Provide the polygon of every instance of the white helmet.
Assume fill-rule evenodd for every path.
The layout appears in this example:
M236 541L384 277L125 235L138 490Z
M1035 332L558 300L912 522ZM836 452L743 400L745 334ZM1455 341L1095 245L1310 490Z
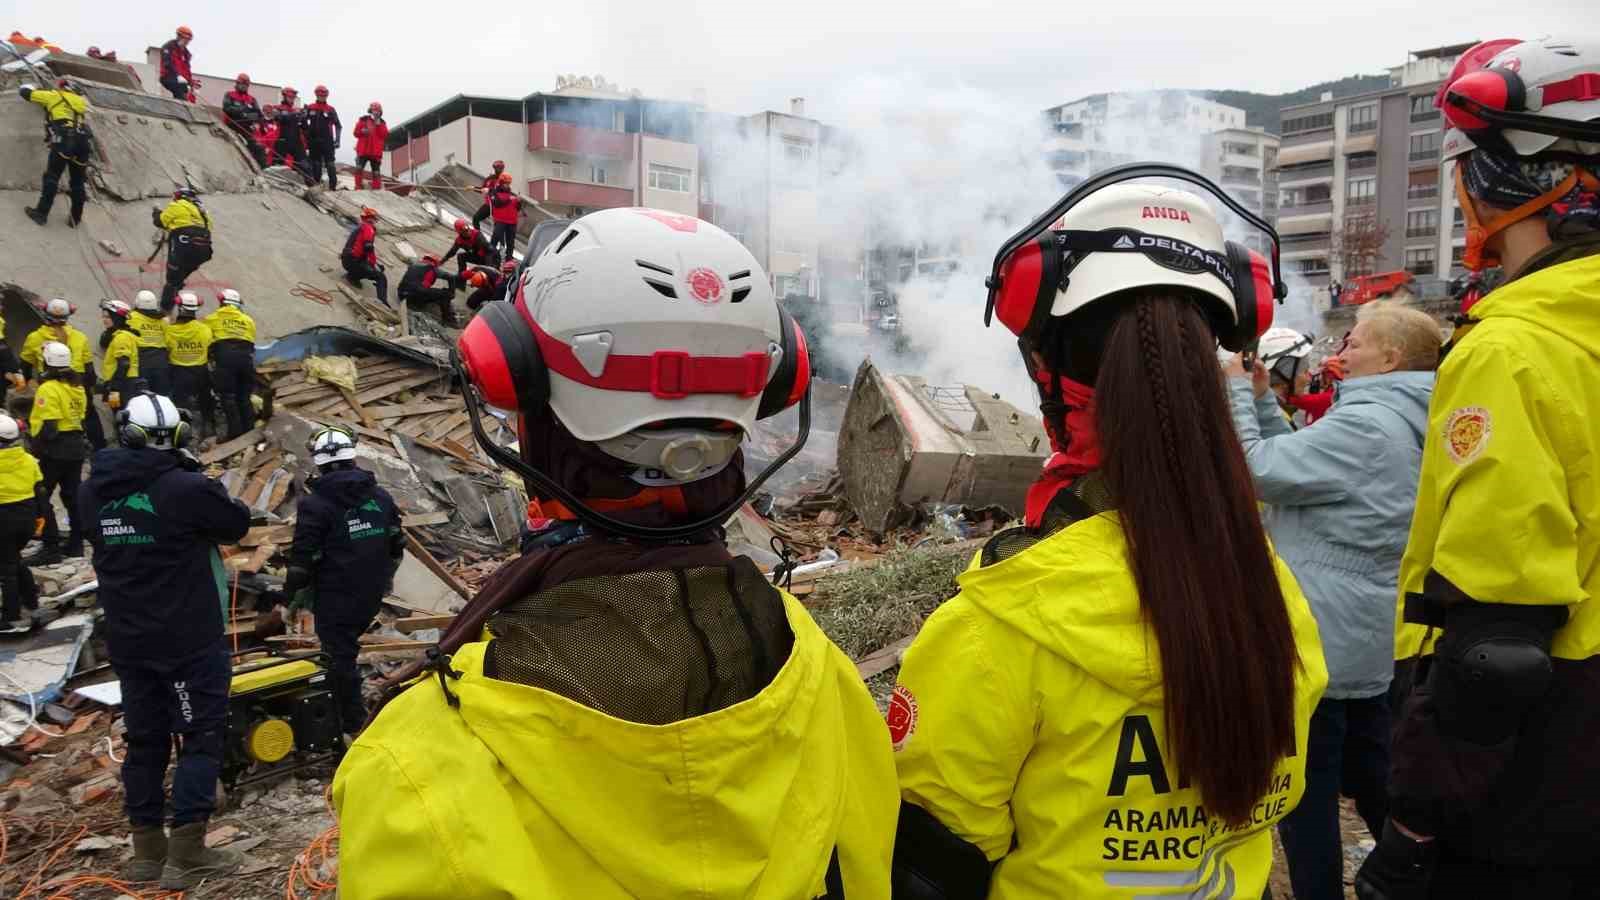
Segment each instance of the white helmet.
M45 320L51 324L60 324L66 322L75 311L75 307L67 300L60 298L53 298L46 303L43 311Z
M1100 188L1067 211L1058 227L1063 230L1100 231L1111 229L1129 229L1157 237L1173 238L1211 255L1211 259L1224 262L1229 258L1222 229L1207 203L1194 194L1174 188L1143 183L1119 183ZM1214 298L1224 306L1235 322L1239 315L1233 290L1210 268L1199 266L1172 267L1160 264L1144 253L1130 252L1087 253L1072 269L1065 289L1057 292L1049 314L1053 317L1063 317L1103 297L1126 289L1164 286L1197 290Z
M176 450L185 443L188 426L182 413L168 397L146 392L133 396L118 414L121 442L124 446L137 449Z
M1496 131L1519 156L1531 156L1552 149L1566 149L1589 154L1600 153L1600 140L1582 143L1550 134L1512 128L1497 128L1450 98L1482 103L1491 109L1512 114L1573 122L1600 121L1600 38L1574 40L1547 38L1531 41L1498 40L1479 44L1463 55L1435 98L1450 127L1440 149L1445 160L1458 158L1478 145L1462 126L1476 133L1481 130ZM1483 55L1494 54L1485 62Z
M325 427L314 433L308 442L308 448L312 454L313 463L320 468L337 462L353 461L356 456L356 439L352 433L344 429L336 427Z
M44 366L48 368L58 369L69 368L72 363L72 352L66 344L55 341L47 341L42 346L41 355Z
M136 294L134 308L142 312L159 312L159 298L155 293L149 290L141 290Z
M748 249L722 229L689 216L643 208L620 208L595 212L576 221L531 264L518 287L540 344L551 347L544 355L550 381L549 406L577 439L598 443L611 455L646 466L696 477L724 467L743 436L739 432L695 429L693 435L653 431L648 440L628 433L656 424L688 419L730 422L749 433L761 413L762 392L780 370L785 347L784 323L763 270ZM696 392L697 378L745 380L735 392ZM649 384L620 384L630 371ZM803 347L795 347L796 363L803 357Z
M180 315L194 316L202 309L202 303L195 293L188 291L183 291L178 295L177 308Z
M1312 337L1285 327L1275 327L1264 332L1258 344L1258 360L1274 375L1293 386L1311 351L1314 341Z
M243 304L242 298L240 294L237 290L230 288L226 288L217 292L216 298L219 305L230 305L237 308L242 308Z
M124 322L125 322L133 309L126 303L120 300L112 299L102 301L101 306L102 311Z
M9 415L0 412L0 449L12 447L20 440L22 433L17 421Z

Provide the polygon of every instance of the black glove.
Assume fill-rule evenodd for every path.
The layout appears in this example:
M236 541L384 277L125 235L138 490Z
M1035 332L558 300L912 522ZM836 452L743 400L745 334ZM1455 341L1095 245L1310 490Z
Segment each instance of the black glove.
M1417 841L1396 829L1392 821L1386 821L1381 838L1364 862L1357 876L1354 887L1358 900L1426 900L1429 894L1429 885L1436 859L1436 841Z

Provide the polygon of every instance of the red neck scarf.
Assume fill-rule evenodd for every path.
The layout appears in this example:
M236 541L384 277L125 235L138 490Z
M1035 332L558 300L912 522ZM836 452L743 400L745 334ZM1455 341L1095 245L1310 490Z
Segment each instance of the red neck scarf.
M1066 407L1064 422L1065 433L1058 433L1054 416L1046 414L1044 422L1053 452L1044 465L1043 471L1027 493L1025 508L1025 522L1029 528L1040 528L1045 513L1056 494L1079 477L1100 467L1100 450L1097 439L1093 388L1063 376L1057 376L1060 403ZM1055 405L1055 395L1050 391L1050 374L1042 371L1034 376L1045 391L1045 405Z

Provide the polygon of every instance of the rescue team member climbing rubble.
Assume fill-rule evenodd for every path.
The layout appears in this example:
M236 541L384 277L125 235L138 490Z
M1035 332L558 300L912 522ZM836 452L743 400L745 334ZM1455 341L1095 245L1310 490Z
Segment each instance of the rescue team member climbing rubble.
M46 326L33 330L25 339L20 355L24 373L31 377L34 371L42 366L42 347L53 340L69 347L71 358L70 367L78 385L90 393L96 387L97 373L94 366L90 341L85 334L70 324L69 319L76 311L76 307L65 299L53 298L39 310ZM92 447L97 450L105 446L104 430L95 410L91 393L87 397L88 404L82 417L84 430Z
M196 294L185 291L179 297L176 319L165 327L165 336L169 353L169 375L173 388L172 400L200 422L200 427L191 429L196 440L216 436L213 391L208 365L213 335L209 327L197 318L203 305Z
M457 237L441 260L441 265L459 253L458 268L458 276L464 277L469 265L496 268L500 263L499 256L479 229L464 219L457 219L453 225Z
M137 384L143 385L139 365L139 339L131 324L133 309L121 301L108 300L101 303L103 331L99 342L104 352L101 367L105 378L100 384L100 395L113 412L120 408L122 401L134 393Z
M329 191L337 189L337 172L335 162L335 153L342 141L342 126L336 109L328 103L329 89L319 84L314 90L315 102L305 107L304 114L310 179L314 182L321 181L325 168Z
M1463 264L1473 272L1501 264L1507 280L1469 310L1474 326L1445 357L1434 393L1414 517L1400 575L1401 605L1396 637L1397 682L1411 685L1393 731L1390 823L1358 874L1355 892L1365 900L1474 897L1585 898L1594 896L1600 868L1595 852L1600 826L1600 686L1600 478L1600 395L1594 388L1600 365L1600 40L1489 41L1464 53L1436 97L1449 127L1441 153L1455 164L1457 198L1468 223Z
M500 269L492 278L479 268L468 274L468 285L474 288L466 302L469 309L475 312L485 303L505 299L505 291L510 279L516 275L517 265L516 261L507 261L501 265Z
M169 313L174 307L178 293L183 288L188 277L212 257L212 217L204 210L197 192L189 187L174 191L173 200L162 210L152 210L153 225L164 231L168 249L165 280L161 296L160 309L163 314Z
M377 260L376 247L376 224L379 216L376 210L369 207L362 207L359 223L350 233L340 255L347 281L358 287L366 280L373 281L378 301L388 307L386 268Z
M97 452L75 513L87 524L111 664L121 683L127 747L122 772L134 854L125 877L131 881L159 881L164 890L185 890L205 879L230 874L245 861L238 851L205 848L206 825L215 808L216 785L222 761L231 668L223 634L223 612L228 602L217 545L235 543L249 530L249 509L200 472L200 463L185 450L191 439L188 423L169 398L144 392L129 399L117 417L118 448ZM172 783L170 840L163 826L166 806L163 784L175 734L182 739Z
M92 150L92 138L86 119L89 106L79 86L70 79L62 78L57 81L55 90L42 90L26 83L19 88L20 97L43 107L47 118L48 161L42 178L40 198L34 206L25 208L26 213L37 225L46 226L63 172L69 176L70 207L67 224L74 229L81 221L87 197L87 168Z
M227 430L226 439L238 438L254 426L255 413L252 401L256 375L254 363L256 328L254 320L243 311L243 299L237 290L229 288L217 292L218 309L202 320L213 338L208 351L213 364L212 377L213 388L222 406Z
M959 581L961 591L930 616L906 655L887 713L903 797L894 854L894 896L906 898L1210 896L1261 897L1272 863L1271 828L1300 801L1309 717L1328 679L1314 621L1289 569L1276 558L1263 531L1215 362L1217 341L1236 351L1270 324L1270 305L1282 278L1243 248L1227 242L1207 202L1183 190L1122 182L1145 176L1178 177L1224 196L1200 176L1174 167L1133 164L1087 180L1002 248L990 281L995 313L1020 340L1025 363L1040 387L1041 409L1054 453L1028 495L1026 525L994 536ZM1276 239L1268 225L1229 199L1229 208ZM1155 236L1147 258L1128 236ZM1066 231L1044 231L1060 217Z
M354 176L356 191L365 188L365 168L370 166L372 173L372 189L379 190L383 188L381 165L389 130L383 118L382 104L375 101L369 105L367 113L359 119L354 129L356 140L356 172Z
M1306 790L1300 804L1279 827L1296 900L1344 900L1339 796L1350 796L1371 834L1380 836L1388 805L1391 659L1398 572L1414 507L1417 479L1441 340L1438 322L1425 313L1380 301L1363 305L1343 353L1348 374L1329 413L1313 427L1292 431L1270 389L1266 343L1263 339L1259 364L1247 375L1237 354L1226 367L1233 417L1273 546L1294 574L1316 618L1330 676L1327 691L1312 716L1306 759Z
M164 396L170 396L169 372L170 368L165 332L167 321L162 315L158 298L152 291L140 290L135 297L134 311L129 317L129 325L138 334L139 372L150 390Z
M265 152L254 138L254 128L264 121L265 116L256 98L250 93L251 79L247 73L241 73L237 76L233 89L225 94L223 102L224 117L228 125L243 138L258 166L265 168L268 164Z
M0 412L0 635L26 634L32 629L23 612L38 609L38 589L30 570L22 564L21 553L26 544L42 529L44 518L50 512L43 491L43 476L39 462L25 449L21 425L9 415Z
M373 622L403 555L405 543L398 510L390 494L376 483L374 474L357 466L355 435L340 428L325 428L314 433L306 446L320 474L310 482L310 493L298 500L293 542L283 592L291 607L310 605L322 650L331 658L330 679L346 741L353 741L367 719L356 662L360 637ZM311 596L308 604L301 601L302 590Z
M83 431L87 409L86 392L72 368L72 353L65 344L50 340L41 347L42 371L29 416L28 450L39 460L43 477L44 523L38 534L42 546L23 561L30 566L42 566L83 555L83 523L76 505L83 463L88 451ZM67 537L62 541L54 512L48 503L58 488L68 515Z
M497 188L501 182L501 176L505 174L505 161L496 159L492 164L492 171L480 187L480 191L484 199L478 210L474 214L471 223L474 230L481 228L482 222L491 215L491 206L489 200L489 196L493 190Z
M170 92L174 99L195 102L194 90L197 86L191 69L192 55L188 48L193 36L192 30L186 26L178 26L174 38L163 44L160 51L158 82Z
M484 450L522 475L533 499L522 555L499 572L443 637L435 667L389 702L351 747L334 778L334 801L340 815L340 898L549 897L886 898L897 797L882 720L849 659L827 639L798 602L772 586L747 557L730 557L720 526L760 483L747 485L739 444L758 420L803 402L801 422L809 425L809 361L802 335L776 303L758 262L737 240L709 223L650 209L613 209L578 219L555 250L531 264L527 283L553 285L539 297L486 305L459 340L475 417L481 402L521 412L520 455L488 442ZM638 259L672 261L686 276L679 289L699 302L668 304L635 274ZM583 336L604 331L613 337L604 377L588 374ZM685 377L652 394L650 361L669 351ZM735 286L751 290L738 305L727 301Z

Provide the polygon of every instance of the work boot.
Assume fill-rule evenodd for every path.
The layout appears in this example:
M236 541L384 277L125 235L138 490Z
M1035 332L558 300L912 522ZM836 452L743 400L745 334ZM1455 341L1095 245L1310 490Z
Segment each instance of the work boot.
M18 636L25 635L31 632L32 626L31 620L25 616L17 619L0 621L0 636Z
M169 847L168 837L163 827L159 824L134 826L131 834L134 854L125 871L125 879L132 882L152 882L162 878Z
M80 559L84 557L84 544L82 538L80 537L74 539L70 539L61 546L60 552L62 557L66 559Z
M39 210L33 207L25 207L25 212L28 217L34 221L37 225L46 226L48 222L48 213Z
M160 887L170 891L187 890L207 879L229 875L242 866L247 859L243 853L231 850L207 848L204 843L208 823L201 821L172 828L164 867L161 874Z
M36 567L54 565L61 562L63 558L59 547L54 539L43 539L39 548L31 553L22 556L21 561L25 566Z
M67 224L69 228L73 229L77 228L81 220L80 215L70 214L67 219Z

